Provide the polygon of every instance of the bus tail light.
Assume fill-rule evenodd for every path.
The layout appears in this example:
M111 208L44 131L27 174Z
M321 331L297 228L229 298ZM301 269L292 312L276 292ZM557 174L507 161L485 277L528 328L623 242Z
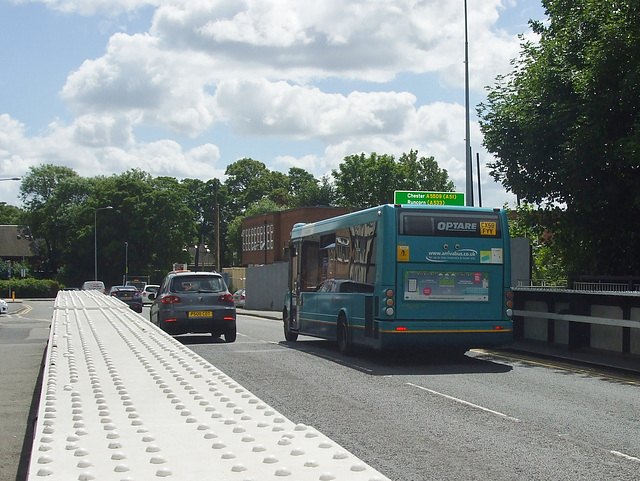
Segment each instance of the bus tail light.
M514 299L514 292L510 290L506 292L506 302L505 300L506 312L507 316L511 317L513 315Z
M384 312L388 316L392 316L394 315L394 311L393 307L395 303L394 298L393 298L395 293L393 289L386 289L385 294L386 298L384 302L387 307L386 307Z

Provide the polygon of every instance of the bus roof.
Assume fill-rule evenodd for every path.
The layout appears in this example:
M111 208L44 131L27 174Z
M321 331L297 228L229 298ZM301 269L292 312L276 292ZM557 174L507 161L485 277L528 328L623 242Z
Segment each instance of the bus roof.
M386 210L400 209L421 210L470 212L481 213L491 213L498 212L502 209L480 207L460 206L418 205L383 204L379 206L373 207L310 223L298 223L293 226L291 236L291 240L297 239L311 235L327 232L357 224L372 222Z

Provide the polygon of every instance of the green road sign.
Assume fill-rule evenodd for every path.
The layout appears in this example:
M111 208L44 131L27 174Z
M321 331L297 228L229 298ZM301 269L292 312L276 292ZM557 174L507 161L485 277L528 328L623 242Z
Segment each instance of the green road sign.
M461 206L465 206L464 197L464 193L452 192L431 192L409 191L394 191L394 203L404 205L438 205Z

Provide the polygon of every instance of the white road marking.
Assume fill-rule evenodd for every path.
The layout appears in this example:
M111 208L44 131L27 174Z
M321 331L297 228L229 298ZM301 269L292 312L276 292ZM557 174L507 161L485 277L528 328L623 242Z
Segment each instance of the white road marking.
M499 412L458 398L445 394L426 388L422 386L411 383L407 383L407 385L426 391L430 393L453 401L467 406L487 412L501 417L514 422L520 422L519 418L515 418Z
M613 455L627 460L636 462L640 463L640 458L639 458L632 456L616 451L611 450L613 451L610 451Z

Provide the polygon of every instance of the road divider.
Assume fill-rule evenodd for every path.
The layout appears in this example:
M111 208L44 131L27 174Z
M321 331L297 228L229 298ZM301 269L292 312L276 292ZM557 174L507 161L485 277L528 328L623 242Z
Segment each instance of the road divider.
M297 479L314 480L382 481L389 479L312 427L289 420L204 359L158 328L117 299L92 291L62 291L56 299L45 363L42 388L28 476L29 481L88 480L147 481L159 478L182 480L205 479L252 481Z

